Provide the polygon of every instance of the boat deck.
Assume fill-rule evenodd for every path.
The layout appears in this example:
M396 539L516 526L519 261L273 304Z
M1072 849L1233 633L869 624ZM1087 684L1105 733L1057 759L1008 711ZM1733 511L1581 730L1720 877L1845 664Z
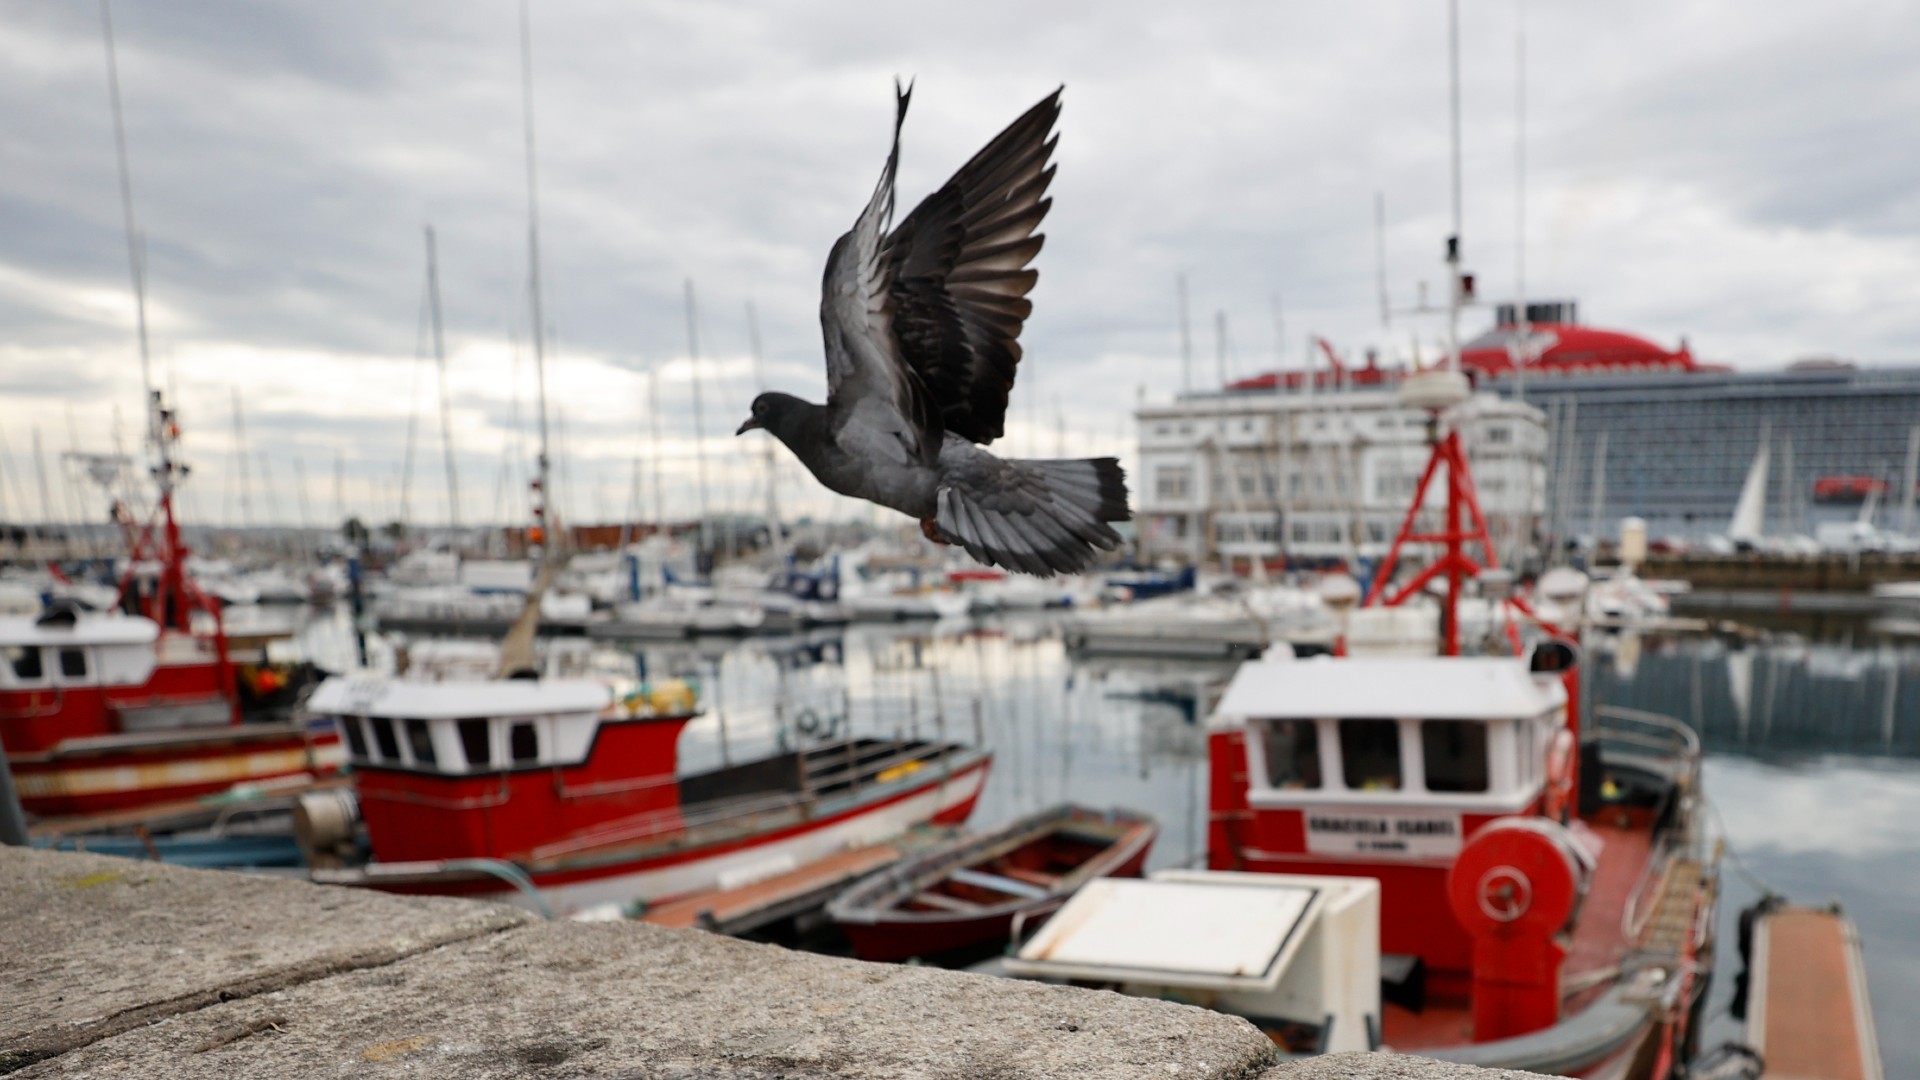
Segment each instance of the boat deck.
M1764 1080L1877 1080L1883 1076L1870 1010L1858 937L1851 920L1835 911L1790 907L1767 913L1756 921L1753 932L1751 996L1748 1015L1748 1043L1765 1058Z
M1622 922L1630 899L1642 882L1651 852L1651 829L1646 825L1588 821L1587 828L1602 845L1588 890L1575 922L1563 971L1565 984L1576 989L1565 998L1565 1012L1577 1012L1603 993L1610 980L1603 976L1620 961L1628 946ZM1430 994L1424 1009L1417 1013L1395 1003L1383 1003L1383 1025L1386 1045L1402 1051L1464 1045L1472 1042L1471 1002L1464 997L1446 997Z

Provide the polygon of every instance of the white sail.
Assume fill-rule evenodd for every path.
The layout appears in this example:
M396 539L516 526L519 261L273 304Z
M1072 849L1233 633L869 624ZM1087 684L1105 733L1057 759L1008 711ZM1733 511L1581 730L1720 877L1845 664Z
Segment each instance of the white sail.
M1726 533L1727 538L1736 542L1751 542L1759 540L1764 534L1766 493L1771 455L1767 442L1763 437L1743 485L1730 523Z

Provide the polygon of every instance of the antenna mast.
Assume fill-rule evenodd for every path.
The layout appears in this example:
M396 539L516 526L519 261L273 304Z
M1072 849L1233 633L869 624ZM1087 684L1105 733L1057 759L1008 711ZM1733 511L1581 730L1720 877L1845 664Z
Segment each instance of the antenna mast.
M1462 223L1461 181L1460 88L1459 65L1458 0L1448 0L1449 34L1451 181L1452 232L1447 241L1446 254L1449 276L1449 291L1447 337L1447 362L1450 370L1458 371L1460 367L1458 324L1460 309L1465 299L1463 278L1460 271Z

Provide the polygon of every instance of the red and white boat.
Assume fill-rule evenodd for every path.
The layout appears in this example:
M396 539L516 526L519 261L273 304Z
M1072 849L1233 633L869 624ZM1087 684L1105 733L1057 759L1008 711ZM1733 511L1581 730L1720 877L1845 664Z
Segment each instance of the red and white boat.
M337 718L348 742L354 790L303 796L295 821L316 881L404 892L485 896L566 916L611 903L628 909L769 878L844 850L882 842L922 823L959 824L970 815L989 771L990 753L953 744L914 740L850 739L684 776L678 773L677 742L693 713L690 699L657 710L644 695L619 701L603 681L564 678L421 681L359 675L328 680L308 703L315 713ZM358 817L373 858L358 865L325 865L357 845Z
M335 770L343 758L337 734L327 726L284 722L243 722L235 669L217 603L207 597L185 572L186 549L174 516L173 489L184 469L173 457L180 431L156 391L149 400L159 494L149 519L140 523L119 503L113 513L126 532L129 557L116 611L103 614L56 606L36 617L0 617L0 736L26 812L43 817L65 817L136 808L220 792L237 784L314 777Z
M1506 655L1463 656L1457 605L1464 587L1479 579L1497 592L1501 579L1461 442L1446 411L1466 400L1464 378L1441 370L1410 381L1410 400L1432 411L1433 453L1405 520L1363 608L1349 627L1349 652L1361 653L1369 625L1402 623L1419 609L1388 606L1421 596L1430 582L1445 582L1447 601L1423 651L1391 631L1385 655L1250 662L1231 683L1211 728L1210 869L1373 878L1381 882L1380 951L1398 978L1380 1011L1379 1039L1394 1049L1482 1065L1587 1077L1667 1079L1685 1066L1711 966L1718 865L1702 834L1699 741L1690 727L1669 718L1605 707L1580 715L1578 649L1554 627L1534 621L1530 646L1521 637L1531 611L1521 598L1492 596L1511 616L1497 622ZM1425 550L1427 565L1403 583L1390 580L1401 555ZM1444 470L1445 497L1429 509L1426 493Z
M1447 411L1467 400L1465 379L1445 370L1410 379L1411 401L1432 411L1433 456L1365 607L1351 614L1342 655L1296 660L1287 650L1239 668L1210 724L1209 870L1080 894L1010 966L1022 974L1107 982L1244 1012L1295 1051L1384 1048L1478 1065L1607 1080L1670 1080L1686 1067L1711 966L1718 863L1702 833L1699 744L1693 730L1673 719L1606 707L1582 717L1577 648L1515 598L1504 597L1462 445ZM1477 582L1502 617L1485 621L1486 655L1463 656L1458 601ZM1150 955L1138 942L1145 915L1168 927L1200 923L1203 940L1179 955ZM1266 939L1273 949L1210 966L1208 949L1230 939L1249 949ZM1402 555L1426 560L1404 583L1391 577ZM1444 470L1445 496L1429 507L1426 493ZM1423 595L1442 582L1447 603L1437 610ZM1378 897L1337 901L1358 882ZM1246 915L1244 934L1219 920Z

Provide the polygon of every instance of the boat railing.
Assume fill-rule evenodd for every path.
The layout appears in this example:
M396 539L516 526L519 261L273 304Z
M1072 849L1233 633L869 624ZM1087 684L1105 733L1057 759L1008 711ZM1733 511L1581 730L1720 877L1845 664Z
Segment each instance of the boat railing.
M798 808L803 814L822 797L821 788L846 784L848 795L876 782L882 774L913 761L944 762L957 748L949 744L932 744L910 739L870 741L848 740L844 758L838 748L828 748L827 762L834 771L823 774L811 772L803 760L799 789L648 811L533 850L533 859L542 860L613 845L631 843L699 828L721 827L757 816Z
M1690 765L1698 761L1701 755L1701 741L1693 728L1677 718L1647 711L1611 705L1602 705L1595 708L1594 736L1603 743L1626 746L1682 761Z

